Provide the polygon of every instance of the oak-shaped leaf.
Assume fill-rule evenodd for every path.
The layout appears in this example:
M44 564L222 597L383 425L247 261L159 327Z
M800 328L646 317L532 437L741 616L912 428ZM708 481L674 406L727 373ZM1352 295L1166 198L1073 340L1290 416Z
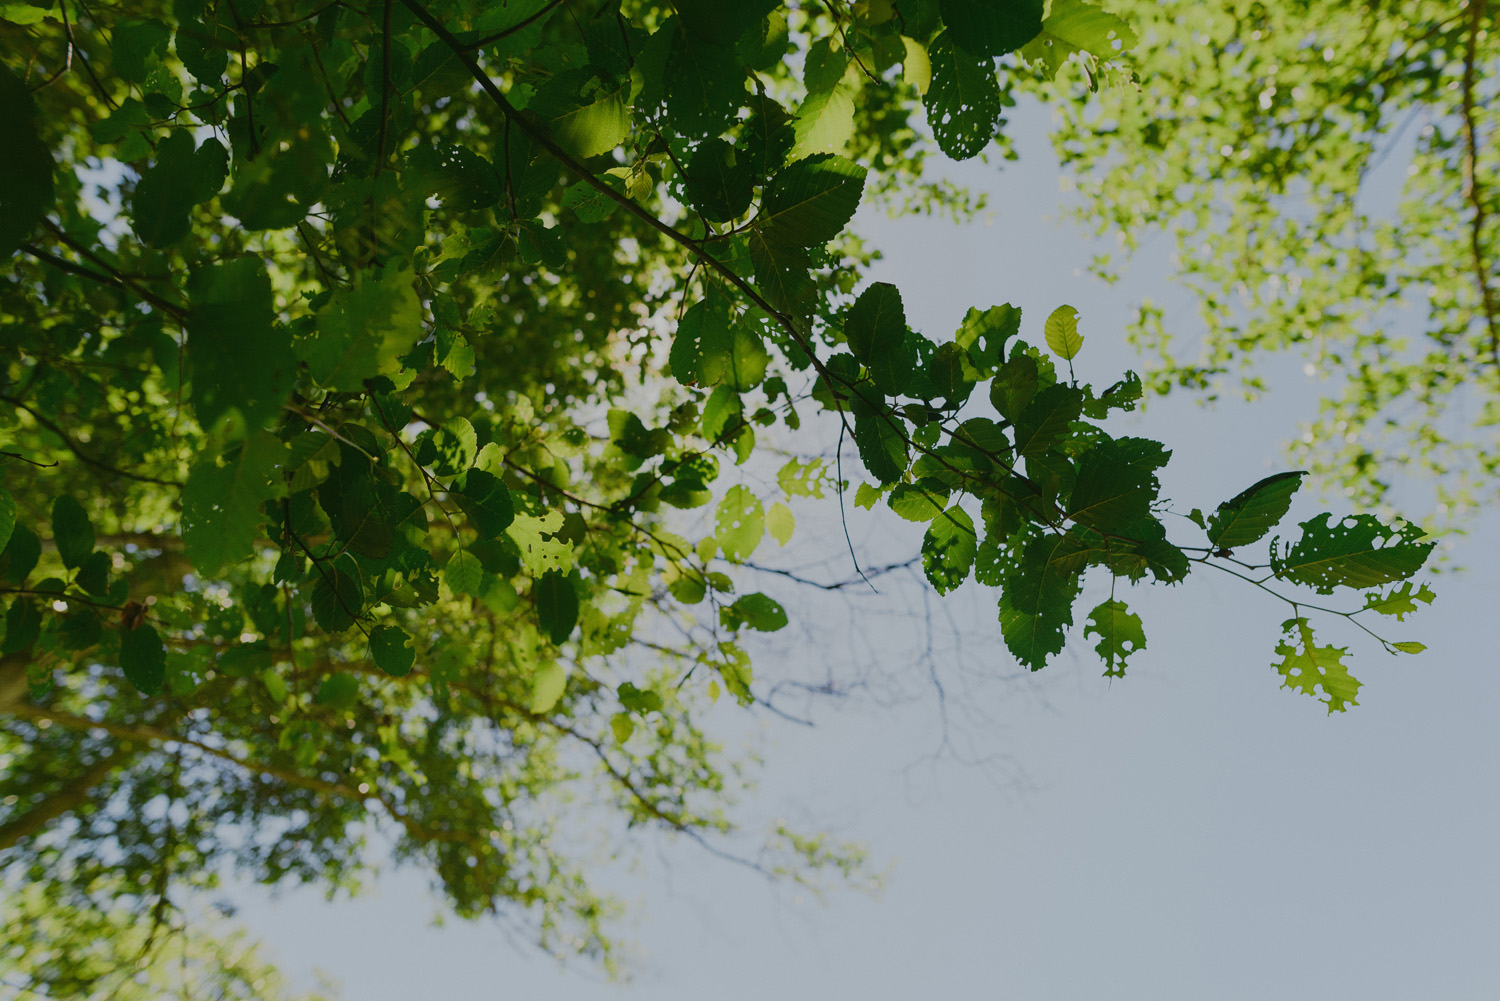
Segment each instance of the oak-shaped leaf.
M1327 705L1329 714L1346 711L1348 705L1357 705L1356 695L1362 684L1350 675L1342 660L1348 653L1347 648L1318 645L1307 619L1299 617L1285 621L1282 627L1286 635L1278 644L1275 651L1282 659L1272 665L1283 678L1283 686L1317 699L1320 688L1324 697L1318 699Z
M1100 604L1092 610L1082 633L1086 637L1091 635L1099 637L1094 649L1106 663L1105 677L1124 677L1127 658L1147 646L1141 619L1129 610L1124 602L1112 599Z

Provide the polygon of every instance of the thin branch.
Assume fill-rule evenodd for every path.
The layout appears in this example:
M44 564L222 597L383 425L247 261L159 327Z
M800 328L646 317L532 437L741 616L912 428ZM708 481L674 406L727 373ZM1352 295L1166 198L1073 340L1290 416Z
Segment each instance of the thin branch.
M0 402L8 403L28 413L37 424L56 435L62 442L78 459L86 464L114 475L137 481L180 489L185 485L179 481L163 479L123 470L88 455L54 422L27 404L16 398L6 395L0 395Z
M1469 238L1469 247L1487 328L1492 362L1500 371L1500 308L1489 279L1489 271L1483 250L1483 234L1487 220L1484 191L1479 180L1479 140L1476 120L1475 97L1477 66L1477 42L1486 9L1486 0L1469 0L1470 22L1466 43L1462 83L1462 113L1465 148L1463 163L1463 194L1472 207Z

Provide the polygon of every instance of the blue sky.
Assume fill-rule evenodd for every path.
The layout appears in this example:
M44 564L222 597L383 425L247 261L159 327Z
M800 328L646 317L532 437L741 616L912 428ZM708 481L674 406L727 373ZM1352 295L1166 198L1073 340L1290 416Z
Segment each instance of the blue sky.
M902 574L881 580L881 594L818 599L759 580L801 619L760 651L762 677L860 682L848 697L812 704L813 728L720 704L712 724L765 760L740 815L751 827L775 816L862 840L889 875L879 896L835 890L821 903L713 858L687 842L647 837L633 862L603 876L633 907L622 932L636 945L631 982L616 985L510 942L494 925L430 924L439 907L415 872L395 872L352 903L298 891L271 902L255 887L235 890L242 918L299 981L323 968L353 1001L406 1001L412 997L611 999L976 997L1010 999L1487 999L1500 996L1500 859L1493 847L1500 816L1500 682L1491 637L1500 573L1482 557L1500 550L1500 519L1486 514L1455 550L1471 570L1435 580L1439 602L1389 634L1429 644L1424 656L1391 658L1354 630L1327 623L1319 638L1351 646L1361 705L1331 718L1317 702L1282 689L1270 663L1286 608L1231 579L1195 574L1190 588L1140 588L1124 596L1145 621L1149 644L1122 681L1108 682L1080 639L1041 675L1019 673L1001 644L992 594L972 584L941 602ZM1134 362L1122 335L1131 302L1151 295L1191 334L1192 302L1167 284L1163 261L1147 259L1113 289L1078 273L1095 249L1064 223L1043 111L1023 106L1015 117L1020 165L953 167L955 178L990 191L992 211L972 224L866 217L862 228L887 255L872 277L899 284L913 325L936 338L953 331L967 308L1009 301L1024 308L1023 336L1039 342L1042 319L1062 302L1079 308L1085 340L1078 375L1108 384ZM1180 508L1209 507L1286 463L1280 449L1316 407L1318 387L1302 378L1299 358L1268 365L1274 392L1262 402L1202 408L1186 399L1157 400L1125 425L1168 442L1175 454L1163 480ZM921 536L897 519L850 510L858 550L870 564L911 556ZM835 508L798 507L798 560L815 549L829 577L849 574ZM1292 515L1344 509L1311 486Z

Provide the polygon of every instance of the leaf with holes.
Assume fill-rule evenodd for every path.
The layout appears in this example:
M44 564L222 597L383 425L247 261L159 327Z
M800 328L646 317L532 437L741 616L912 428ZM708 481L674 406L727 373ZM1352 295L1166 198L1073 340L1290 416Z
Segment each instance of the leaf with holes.
M1271 550L1271 568L1277 577L1313 587L1321 594L1331 594L1336 587L1369 588L1409 577L1423 566L1436 543L1418 541L1426 534L1416 525L1387 526L1372 515L1360 514L1336 521L1327 512L1301 524L1302 537L1282 551L1273 539Z
M1092 610L1083 631L1085 637L1092 635L1100 639L1094 647L1107 666L1105 677L1124 677L1127 658L1147 645L1140 618L1129 611L1125 603L1112 599L1097 606Z
M1356 695L1362 684L1350 675L1342 660L1348 653L1347 648L1318 645L1307 619L1299 617L1285 621L1282 627L1286 636L1277 646L1275 651L1283 659L1272 665L1283 678L1283 686L1317 699L1320 688L1329 713L1346 711L1348 705L1357 705Z

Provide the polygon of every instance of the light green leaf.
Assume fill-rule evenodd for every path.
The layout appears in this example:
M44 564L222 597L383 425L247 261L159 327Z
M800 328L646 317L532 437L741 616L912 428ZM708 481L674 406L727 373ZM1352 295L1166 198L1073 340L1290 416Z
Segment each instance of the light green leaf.
M1401 641L1392 643L1392 646L1399 651L1410 654L1418 654L1424 652L1426 648L1425 644L1415 641Z
M1346 648L1317 645L1311 628L1306 618L1294 618L1283 623L1283 629L1291 643L1283 639L1276 648L1276 653L1282 657L1281 661L1272 665L1284 678L1283 686L1316 698L1320 687L1329 713L1346 711L1348 705L1357 705L1356 695L1362 684L1350 675L1342 660L1348 653Z
M478 557L468 550L458 550L451 557L444 570L444 578L450 590L455 594L469 594L477 596L481 593L483 581L483 567Z
M563 528L563 514L559 511L547 511L540 517L517 513L513 522L505 531L519 546L522 565L532 577L539 578L553 570L566 574L572 570L574 555L572 547L568 542L547 537Z
M855 121L854 91L842 83L827 90L810 92L798 108L794 128L795 141L788 157L788 161L798 161L817 154L844 154L854 133Z
M1033 64L1042 66L1049 78L1055 76L1059 68L1074 54L1082 54L1089 62L1090 68L1096 61L1113 59L1136 43L1136 35L1128 23L1119 17L1085 0L1052 0L1047 18L1042 22L1040 33L1022 49L1021 56Z
M1078 312L1073 306L1063 305L1054 310L1049 316L1044 326L1045 338L1050 350L1067 361L1076 357L1084 340L1078 330Z
M1414 591L1414 583L1406 582L1383 595L1378 592L1367 593L1365 608L1382 615L1394 616L1398 621L1404 621L1405 615L1418 612L1417 600L1430 605L1437 595L1425 584Z
M909 37L902 36L901 39L905 52L903 63L903 80L914 88L919 95L926 95L931 84L932 74L931 62L926 46Z
M887 501L889 507L903 519L915 522L930 522L942 514L946 507L949 495L949 488L940 481L930 477L913 484L901 483L894 488Z
M630 114L624 102L628 81L615 81L598 72L580 69L556 73L539 89L528 108L548 121L557 143L575 157L585 159L601 155L618 146L630 133Z
M764 510L761 502L748 487L737 485L729 489L718 505L715 514L715 538L726 559L735 562L745 562L756 549L765 531Z
M530 711L534 714L541 715L551 712L562 698L566 688L567 676L563 667L555 661L549 661L538 669L533 679Z
M793 534L795 525L795 517L791 509L784 503L776 502L769 509L766 516L766 527L770 535L777 541L780 546L785 546L790 540Z
M1083 631L1085 637L1092 635L1100 637L1095 649L1107 665L1105 677L1124 677L1127 658L1147 645L1140 618L1129 611L1125 603L1117 600L1108 600L1093 608Z
M315 704L333 709L346 711L358 704L360 691L358 679L354 675L347 672L336 672L323 679L315 694Z

